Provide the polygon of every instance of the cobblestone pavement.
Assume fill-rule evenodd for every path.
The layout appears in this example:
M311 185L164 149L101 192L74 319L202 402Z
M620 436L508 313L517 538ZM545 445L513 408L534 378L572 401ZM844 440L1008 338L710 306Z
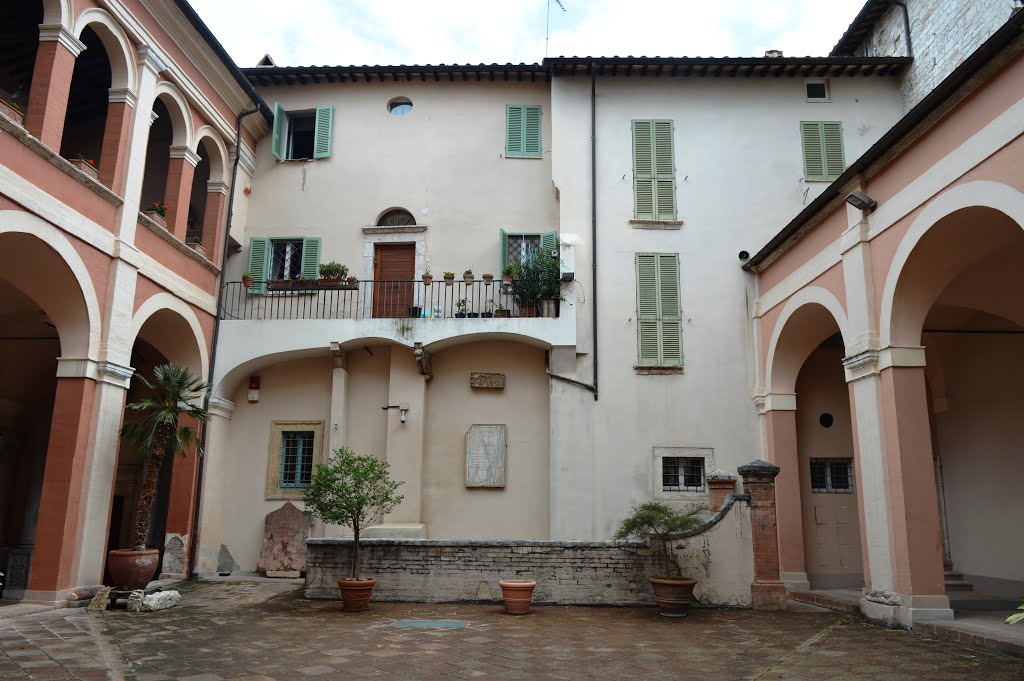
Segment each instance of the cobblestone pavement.
M0 679L130 679L138 681L307 680L383 678L399 680L440 679L588 679L645 681L661 679L842 681L860 679L888 681L966 679L989 681L1024 678L1024 660L869 625L849 616L826 612L757 613L737 610L696 610L685 620L661 620L653 609L540 607L526 617L510 617L491 605L427 605L374 603L367 613L342 614L338 602L306 602L293 584L201 583L182 584L183 604L168 611L144 614L110 611L61 610L0 620ZM394 626L397 619L467 620L465 628L410 628Z

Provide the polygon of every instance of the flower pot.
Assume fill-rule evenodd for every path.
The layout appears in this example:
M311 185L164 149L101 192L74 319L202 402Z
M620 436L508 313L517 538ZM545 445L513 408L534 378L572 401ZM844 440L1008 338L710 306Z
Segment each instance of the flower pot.
M418 306L411 306L409 309L409 318L420 318L422 315L422 307Z
M483 312L485 313L480 313L480 317L483 318L493 318L495 313L491 312Z
M479 318L481 313L475 312L469 312L471 313L467 313L467 317L472 318Z
M454 276L450 277L444 277L445 284L448 286L452 286L454 281Z
M154 211L145 211L146 216L158 224L161 228L167 229L167 224L166 217L161 215Z
M462 312L458 312L453 315L457 318L465 318L467 317L467 313Z
M649 577L654 593L655 600L659 608L659 614L664 617L680 618L686 616L688 608L692 600L694 588L699 580L682 577Z
M355 612L364 611L368 609L372 594L373 589L376 583L376 579L356 579L347 578L337 580L343 605L342 610L346 612Z
M493 314L494 318L510 318L510 312L507 310L499 310L501 311L496 310Z
M348 285L352 286L357 284L358 280L356 276L351 276L346 279L348 280L347 281Z
M107 567L114 582L117 587L128 590L143 589L155 576L159 563L159 550L155 549L136 550L124 549L119 549L108 552Z
M483 274L482 277L485 284L486 285L491 285L491 284L493 280L493 274Z
M499 583L502 591L506 613L517 615L526 614L530 611L532 596L536 583L534 580L519 579L510 579L508 580L500 580Z
M521 304L519 307L519 317L525 317L534 318L539 316L539 306L535 304Z
M243 286L246 288L251 288L253 285L253 276L243 276L242 279Z
M271 279L268 283L270 290L279 290L290 289L292 286L292 280L286 279Z
M98 169L92 164L85 160L79 159L70 160L71 164L90 177L95 180L98 180Z
M465 284L468 285L472 285L474 281L474 276L472 275L464 275L463 278Z
M430 286L432 282L432 275L425 274L423 275L422 276L422 281L425 286Z
M507 285L511 285L513 282L513 275L509 274L503 274L502 276L502 280L503 284Z
M24 121L25 115L23 112L16 109L5 102L0 102L0 107L2 107L2 111L7 117L12 119L21 126L24 126Z
M318 287L322 289L336 289L340 287L342 283L342 278L338 277L331 278L322 278L319 280Z

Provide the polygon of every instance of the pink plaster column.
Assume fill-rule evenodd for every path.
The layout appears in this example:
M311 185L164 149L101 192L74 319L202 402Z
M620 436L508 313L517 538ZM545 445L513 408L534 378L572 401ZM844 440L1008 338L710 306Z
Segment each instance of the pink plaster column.
M25 121L26 129L53 150L59 151L62 137L71 84L76 58L86 47L61 25L50 26L45 25L40 27L40 35Z
M884 421L882 433L885 445L888 487L887 502L890 508L894 588L900 594L916 597L945 595L942 544L934 469L924 367L904 367L885 368L881 373L881 410Z
M127 89L110 91L109 100L99 162L100 181L116 193L121 194L129 142L129 134L135 99L134 95Z
M780 471L779 467L764 461L756 460L737 469L743 480L744 489L750 496L752 535L754 566L754 581L751 586L753 610L787 610L787 590L780 578L780 569L776 515L776 494L775 481Z
M794 582L801 588L810 588L806 581L806 568L802 517L801 496L795 410L775 408L765 412L766 448L766 458L781 469L774 483L777 493L777 516L780 563L783 578L787 583ZM777 395L768 395L778 401Z
M170 151L170 160L167 173L167 179L164 196L164 201L167 207L166 221L168 229L181 241L185 240L187 228L189 202L191 197L191 192L194 172L200 158L196 153L183 146L171 146Z
M208 191L203 219L202 236L202 245L206 252L208 258L219 266L221 259L220 249L223 241L223 232L227 210L227 183L212 181L207 183Z

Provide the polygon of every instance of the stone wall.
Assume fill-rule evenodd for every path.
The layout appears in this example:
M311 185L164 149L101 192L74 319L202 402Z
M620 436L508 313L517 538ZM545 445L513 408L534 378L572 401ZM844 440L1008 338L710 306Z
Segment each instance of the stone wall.
M1009 0L907 0L914 62L902 77L901 90L907 112L912 108L959 65L1010 17L1012 4ZM856 52L868 56L907 56L906 48L903 9L894 4L881 16L872 33Z

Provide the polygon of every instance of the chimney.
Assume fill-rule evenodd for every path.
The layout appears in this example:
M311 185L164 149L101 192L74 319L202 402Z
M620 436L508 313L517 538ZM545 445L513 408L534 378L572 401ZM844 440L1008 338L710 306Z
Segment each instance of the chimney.
M784 56L782 50L770 49L765 52L764 56L767 58L781 58Z

